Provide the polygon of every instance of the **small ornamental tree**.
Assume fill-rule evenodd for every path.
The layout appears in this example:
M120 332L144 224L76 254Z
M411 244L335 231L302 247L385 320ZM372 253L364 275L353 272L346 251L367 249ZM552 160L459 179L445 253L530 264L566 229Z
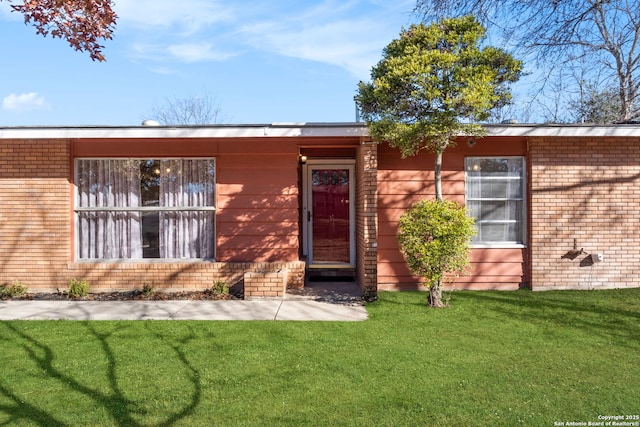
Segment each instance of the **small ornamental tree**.
M435 191L437 200L442 200L441 177L442 155L446 148L455 144L455 140L459 135L484 136L484 130L477 122L488 119L492 109L504 106L512 99L508 86L520 78L522 63L501 49L480 46L487 33L473 16L465 16L460 18L446 19L428 26L421 24L402 31L399 39L394 40L383 50L383 58L371 71L372 82L360 82L355 100L374 140L387 143L400 150L403 157L412 156L423 150L436 154L435 171Z
M436 202L420 204L408 211L401 224L399 237L402 250L412 271L425 278L430 289L430 306L442 306L440 284L445 273L460 271L468 262L468 246L474 222L466 216L465 209L443 201L441 175L443 153L449 147L454 145L458 136L484 136L484 128L477 123L489 118L491 110L508 104L511 98L509 85L519 79L522 73L522 63L503 50L481 44L487 35L485 29L472 15L458 18L443 19L431 25L413 25L400 33L400 37L385 47L381 61L371 69L371 82L360 82L355 100L374 140L380 142L387 142L400 150L402 157L412 156L424 150L435 154L434 177Z
M449 201L425 200L416 203L405 213L400 217L398 240L409 269L415 274L423 277L429 290L428 304L432 307L444 307L442 300L441 285L446 273L455 275L463 272L469 264L469 246L471 239L476 232L473 219L468 216L465 207L455 202Z

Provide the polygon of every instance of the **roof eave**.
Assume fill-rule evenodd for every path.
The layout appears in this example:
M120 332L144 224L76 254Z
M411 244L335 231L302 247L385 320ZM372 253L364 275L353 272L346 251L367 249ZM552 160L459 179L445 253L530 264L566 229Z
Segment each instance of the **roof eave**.
M353 122L337 123L294 123L283 122L267 124L232 125L146 126L66 126L8 127L0 128L0 139L126 139L149 138L165 139L188 138L302 137L368 137L369 133L365 124ZM509 137L640 137L640 125L634 124L599 125L570 124L485 124L487 136Z

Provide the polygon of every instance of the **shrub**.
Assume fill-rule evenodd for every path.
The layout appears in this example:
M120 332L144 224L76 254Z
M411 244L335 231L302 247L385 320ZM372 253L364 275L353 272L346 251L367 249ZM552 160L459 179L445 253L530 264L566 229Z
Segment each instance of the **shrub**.
M147 298L153 295L155 291L154 286L148 283L144 283L143 285L142 292L145 298L146 297Z
M24 285L19 281L16 281L9 285L7 284L0 286L0 297L13 298L19 297L24 295L28 292L28 287Z
M472 237L476 232L473 218L469 217L464 206L452 201L425 200L416 203L405 213L400 217L398 239L402 253L410 270L415 274L424 278L429 289L429 305L436 307L443 307L440 285L446 273L457 274L464 272L469 263L469 245Z
M84 297L88 295L90 287L89 283L85 280L70 279L68 283L69 287L68 294L70 297L77 298Z
M211 292L216 295L228 295L230 291L230 289L229 285L226 281L220 280L216 280L213 285L211 289Z

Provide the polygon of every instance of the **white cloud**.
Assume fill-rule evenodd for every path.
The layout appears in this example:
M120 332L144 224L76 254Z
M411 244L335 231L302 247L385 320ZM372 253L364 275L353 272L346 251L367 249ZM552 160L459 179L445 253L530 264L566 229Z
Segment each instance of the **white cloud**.
M13 112L23 112L48 108L49 107L44 97L39 96L37 92L30 92L17 95L18 94L11 94L2 99L2 110Z
M204 42L194 42L192 43L185 43L165 45L157 44L147 44L139 43L132 46L133 54L136 58L147 59L151 59L159 61L174 60L185 63L191 63L205 61L223 61L237 54L227 51L217 50L212 44Z
M120 24L144 28L177 26L180 32L184 34L191 34L207 26L221 22L234 20L233 8L223 5L219 1L209 0L121 0L116 2L114 9L118 15Z
M233 3L214 0L121 0L116 3L114 8L119 17L119 24L124 28L131 26L136 28L132 34L140 40L131 45L132 57L159 62L173 62L190 63L206 61L222 61L236 55L229 50L220 50L213 41L217 39L223 24L234 21Z
M235 55L233 53L225 52L216 50L211 44L204 42L198 43L190 43L176 44L168 46L167 49L170 55L181 61L189 63L203 61L223 61Z
M326 0L295 15L287 15L254 23L245 24L241 29L241 34L246 38L244 42L255 48L287 56L326 63L342 67L358 78L364 79L368 78L370 69L381 58L382 50L400 31L396 24L385 19L385 15L396 9L399 5L386 2L378 7L373 7L370 2L355 1L341 2Z
M344 20L335 22L312 24L306 26L293 28L285 24L275 23L264 23L259 25L247 26L243 30L248 39L248 43L256 48L274 52L287 56L322 62L342 67L358 78L367 78L371 66L377 62L381 56L382 49L391 39L380 35L375 22L369 20L351 21Z
M371 67L380 59L383 47L401 31L394 21L386 18L415 0L324 0L309 2L278 2L259 0L239 4L225 0L119 0L115 7L120 19L119 24L136 26L138 30L134 33L141 41L131 46L133 58L161 62L193 63L203 61L223 61L235 56L249 48L286 56L331 64L345 69L359 79L368 79Z
M149 70L153 73L161 75L171 75L176 74L176 70L170 67L166 67L161 66L157 67L150 67Z

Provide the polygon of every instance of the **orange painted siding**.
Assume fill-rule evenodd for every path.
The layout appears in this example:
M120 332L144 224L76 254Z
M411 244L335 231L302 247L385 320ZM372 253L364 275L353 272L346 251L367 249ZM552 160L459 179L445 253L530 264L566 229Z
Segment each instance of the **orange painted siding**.
M217 155L219 151L219 141L215 139L141 139L78 139L72 140L74 157L119 157L142 158L165 157L173 156L177 157L198 156L206 156Z
M74 140L74 156L80 157L216 157L217 202L216 223L216 260L223 262L249 262L294 261L299 259L298 188L298 146L300 139L231 138L223 140L213 139L188 139L167 140L143 139L128 141Z
M198 289L210 287L214 280L240 281L244 272L257 270L287 268L289 286L302 286L305 264L300 260L299 189L300 185L298 150L301 145L329 147L349 145L358 146L359 138L281 138L173 139L138 139L132 140L110 139L54 140L0 140L0 233L1 284L19 280L34 290L53 290L65 287L69 278L87 279L95 290L132 289L147 283L159 289ZM159 262L152 260L125 262L74 261L73 234L73 159L79 157L215 157L217 178L216 249L216 262L199 261Z
M299 231L299 182L297 149L294 144L278 144L282 146L282 152L265 152L248 155L241 152L237 154L221 154L217 163L218 170L217 257L218 261L266 261L283 260L290 261L299 259L300 236Z
M396 289L421 289L421 278L413 276L407 268L397 243L397 224L400 217L414 202L435 197L433 168L436 156L425 152L402 160L398 150L385 144L378 146L378 286L379 290ZM447 286L458 289L516 289L528 283L528 268L526 248L478 248L472 250L470 268L468 274L451 280ZM526 156L526 140L522 138L478 139L473 147L469 147L464 139L460 139L457 146L449 149L444 153L442 174L443 182L443 197L463 203L465 199L464 160L466 156Z

